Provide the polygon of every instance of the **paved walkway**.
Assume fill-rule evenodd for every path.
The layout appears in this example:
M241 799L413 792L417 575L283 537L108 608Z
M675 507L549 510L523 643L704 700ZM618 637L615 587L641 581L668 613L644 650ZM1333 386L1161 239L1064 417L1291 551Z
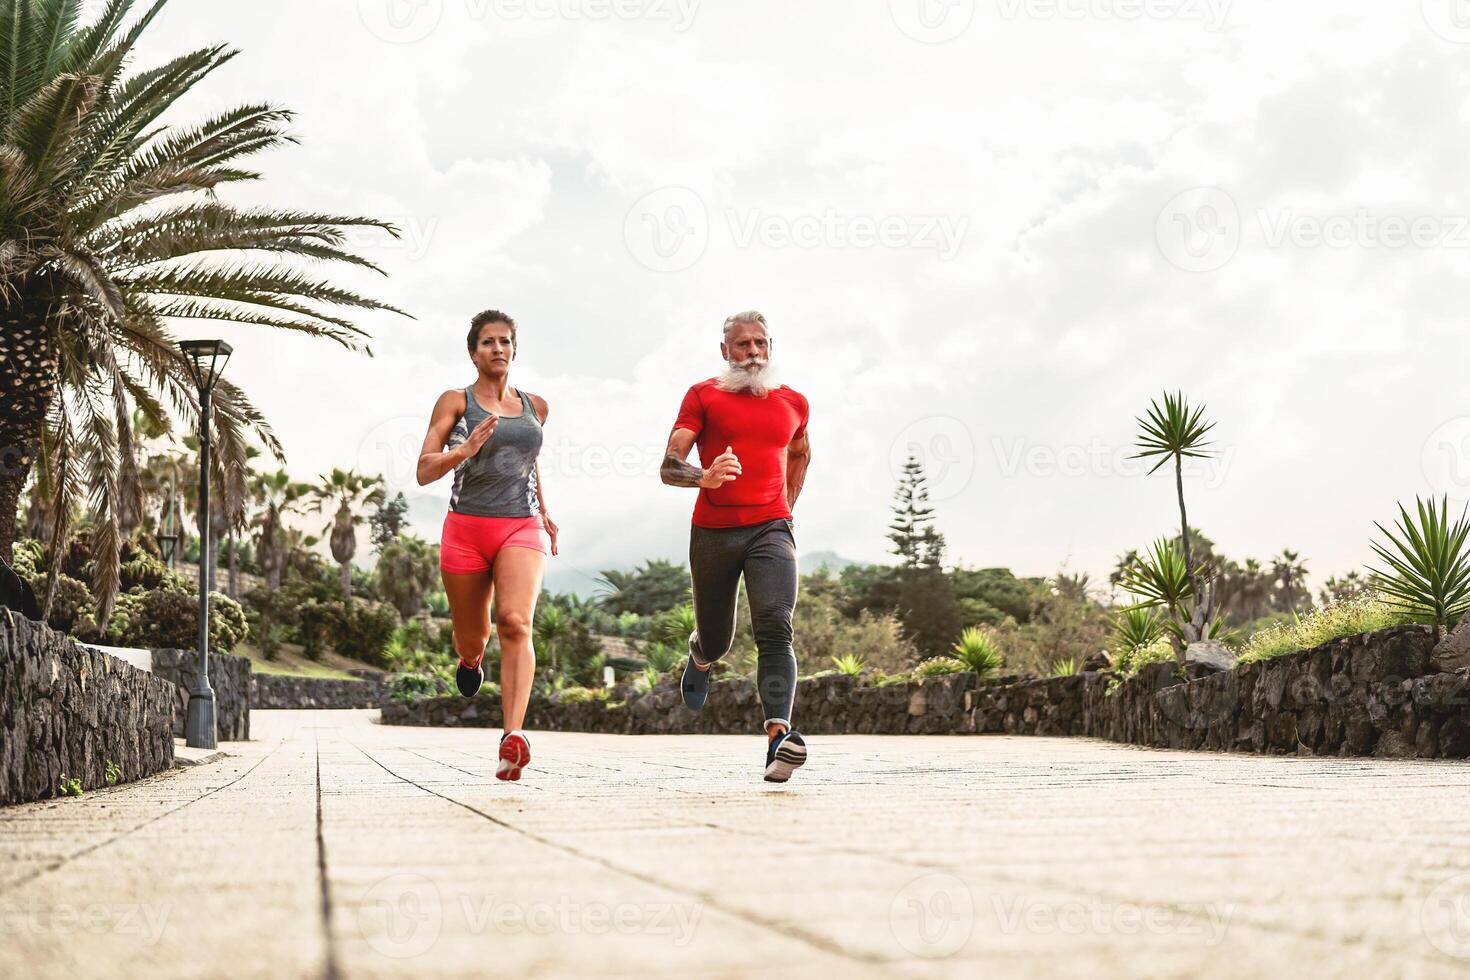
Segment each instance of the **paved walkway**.
M1470 848L1464 847L1470 774L1467 764L1266 758L1154 752L1083 740L942 737L812 737L813 762L784 788L760 782L758 738L535 735L536 766L519 785L492 779L497 732L383 728L373 712L256 712L253 743L230 743L228 760L73 799L0 809L0 977L694 976L1239 976L1446 977L1470 974Z

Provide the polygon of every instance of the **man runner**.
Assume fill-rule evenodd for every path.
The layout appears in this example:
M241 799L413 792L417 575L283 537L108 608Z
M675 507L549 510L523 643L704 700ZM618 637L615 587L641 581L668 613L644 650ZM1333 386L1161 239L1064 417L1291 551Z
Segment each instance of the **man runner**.
M744 576L758 656L757 681L768 739L764 779L784 783L806 760L808 747L791 725L796 675L792 621L799 579L791 515L810 460L807 399L787 386L774 384L770 368L771 342L765 318L756 310L735 314L725 321L720 351L728 366L723 374L692 386L684 397L661 467L661 479L667 485L699 488L692 523L690 549L696 628L688 640L689 657L680 683L684 703L694 711L702 708L708 695L710 666L728 652L733 641L739 583ZM685 461L697 443L702 468Z

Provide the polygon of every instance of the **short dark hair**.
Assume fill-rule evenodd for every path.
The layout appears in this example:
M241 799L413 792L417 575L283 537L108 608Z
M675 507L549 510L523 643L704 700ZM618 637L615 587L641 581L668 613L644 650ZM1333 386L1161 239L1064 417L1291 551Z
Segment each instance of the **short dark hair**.
M470 353L474 352L478 344L482 328L486 325L492 323L503 323L509 327L510 335L513 347L516 343L516 323L509 315L498 310L491 309L480 312L473 317L470 330L467 337L467 348Z

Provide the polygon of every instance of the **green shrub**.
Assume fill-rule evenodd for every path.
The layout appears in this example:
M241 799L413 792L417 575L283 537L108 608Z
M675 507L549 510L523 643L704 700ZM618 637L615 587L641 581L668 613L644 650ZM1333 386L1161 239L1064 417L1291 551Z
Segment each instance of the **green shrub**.
M872 682L874 687L885 687L900 684L905 684L911 682L914 678L911 673L905 673L889 674L878 672L874 677Z
M37 576L42 576L46 573L45 548L41 541L31 538L24 538L15 543L13 555L12 566L18 575L29 580Z
M120 594L107 630L107 641L115 645L147 648L194 649L198 644L198 595L166 585L147 591L136 591ZM218 592L210 593L210 649L216 652L229 652L246 638L248 630L245 612L239 603Z
M399 613L390 603L354 599L342 609L340 631L333 639L333 646L337 653L350 658L377 665L386 665L385 651L400 623Z
M1159 662L1177 662L1177 656L1169 635L1164 633L1148 645L1129 651L1119 650L1115 652L1113 660L1113 671L1121 678L1132 678L1147 664Z
M1268 628L1253 635L1245 645L1238 660L1241 665L1312 648L1341 637L1359 634L1411 622L1415 617L1374 596L1341 602L1318 608L1296 622Z
M1075 658L1057 660L1052 664L1051 671L1051 677L1064 677L1075 676L1079 671L1080 666L1079 661Z
M839 656L833 656L831 660L838 672L846 676L856 678L860 676L865 667L865 660L859 655L850 653Z
M961 660L951 657L931 657L919 663L912 672L913 678L928 678L970 672L971 668Z
M960 661L977 674L980 680L988 680L998 673L1004 659L998 644L990 631L979 627L971 627L964 630L958 642L953 645L954 657Z
M47 623L58 631L70 633L81 618L88 615L94 604L90 590L85 582L63 572L58 577L57 588ZM47 581L46 574L38 574L29 580L38 602L44 606Z
M557 699L561 704L575 704L588 703L594 701L601 701L605 702L609 700L611 692L604 688L574 687L563 688L559 693Z
M394 700L409 700L446 695L453 689L446 679L436 674L407 673L390 675L387 682L388 696Z

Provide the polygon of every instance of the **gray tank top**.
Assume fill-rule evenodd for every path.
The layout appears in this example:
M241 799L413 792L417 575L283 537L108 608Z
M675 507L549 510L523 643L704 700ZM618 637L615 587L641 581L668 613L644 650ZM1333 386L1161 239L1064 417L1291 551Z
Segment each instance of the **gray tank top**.
M540 514L535 465L543 442L543 431L530 397L521 390L522 414L514 417L501 416L494 433L477 454L456 467L449 507L452 512L474 516L497 517L526 517ZM472 389L465 388L466 410L451 432L447 446L451 449L465 442L472 431L491 414L485 411L476 400Z

